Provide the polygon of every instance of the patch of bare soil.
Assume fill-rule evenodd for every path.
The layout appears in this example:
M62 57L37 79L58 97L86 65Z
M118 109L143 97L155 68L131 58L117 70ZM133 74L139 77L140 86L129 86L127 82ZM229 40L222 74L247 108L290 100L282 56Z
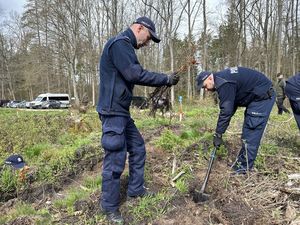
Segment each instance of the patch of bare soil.
M8 223L7 225L30 225L34 224L34 220L29 216L23 216L18 218L17 218L14 220Z
M198 206L193 202L188 199L184 198L181 198L176 201L173 201L171 206L167 214L151 223L149 224L156 225L180 225L187 224L202 225L207 224L203 217L203 215L208 215L208 214L207 210L203 207Z
M228 150L228 157L224 159L218 158L216 159L205 193L209 194L209 198L206 202L198 204L193 202L193 195L195 190L200 190L206 171L205 165L194 169L194 174L195 178L189 184L190 195L187 196L175 195L169 205L167 213L162 217L149 224L155 225L184 224L188 225L193 224L211 224L238 225L283 224L294 223L298 220L296 211L300 212L299 197L295 200L292 195L288 195L281 190L285 184L276 177L282 167L289 169L292 167L281 159L271 160L269 162L272 167L272 177L267 174L261 174L256 172L252 172L246 175L233 175L229 166L231 165L239 151L239 144L236 140L231 146L227 145ZM195 158L194 152L202 143L196 143L190 146L181 159L181 163L192 163ZM277 219L271 215L275 213L281 213L287 215ZM287 203L292 201L293 207L288 211L286 207ZM161 163L156 161L156 165ZM166 166L170 167L170 163ZM298 165L294 165L293 169ZM294 216L286 216L291 214Z
M173 131L179 131L181 126L172 124L170 125L163 125L157 128L149 129L141 131L141 133L144 139L145 143L147 143L153 139L154 138L160 136L161 133L167 128L172 130Z
M74 212L75 213L71 214L65 211L55 212L54 208L50 206L50 212L51 210L54 215L54 212L57 216L57 220L53 222L55 222L55 224L71 224L84 225L86 221L90 218L94 218L96 215L100 215L101 213L100 209L99 208L98 200L100 193L101 192L97 191L89 196L89 198L82 200L77 200L74 204ZM103 223L99 223L102 224L106 224L104 221Z

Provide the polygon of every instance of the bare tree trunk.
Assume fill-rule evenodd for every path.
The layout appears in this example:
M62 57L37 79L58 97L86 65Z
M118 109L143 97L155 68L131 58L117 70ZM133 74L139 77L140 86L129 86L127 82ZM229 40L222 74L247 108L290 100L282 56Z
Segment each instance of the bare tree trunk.
M170 60L171 70L171 71L175 71L174 64L174 55L173 42L171 38L169 41ZM174 85L173 87L172 85L171 90L171 104L174 105L175 101Z
M203 0L203 33L203 44L202 48L203 48L202 66L205 71L209 70L208 69L207 56L207 26L206 9L206 0ZM201 88L200 93L200 99L203 100L204 96L204 89Z
M78 106L79 106L79 97L77 91L77 86L76 84L79 77L78 73L76 68L78 61L76 56L74 56L74 59L72 65L72 71L71 75L73 90L73 92L75 100L75 105Z
M299 0L296 0L295 13L295 25L296 29L295 34L295 47L296 45L295 54L295 59L293 67L293 74L295 74L296 73L297 65L300 66L300 38L299 34L300 26L299 20L300 20L299 14L300 10L299 5ZM299 67L298 66L298 71L299 69ZM298 58L297 56L298 54Z
M291 12L291 16L292 34L292 74L296 74L297 72L296 70L298 69L299 70L300 59L299 55L300 57L299 49L300 51L299 43L300 45L299 38L299 29L300 29L298 21L299 5L299 0L296 0L296 3L292 0L291 4L292 4ZM299 56L298 57L298 61L297 60L297 52ZM297 61L298 63L297 65Z
M279 0L277 1L278 5L278 20L277 37L277 62L276 73L279 73L281 70L281 61L282 55L281 48L282 30L282 0Z
M263 42L264 48L264 68L265 66L264 71L265 74L269 74L269 60L268 43L268 34L269 20L269 16L270 0L266 0L266 13L264 22L263 26L263 30L264 44Z
M5 86L4 85L5 74L4 65L4 60L2 56L0 54L2 72L1 75L1 99L5 99L4 90ZM0 48L0 50L3 51L4 51L4 48L3 50L1 45ZM1 39L3 37L0 36ZM0 38L1 43L2 43L2 42Z
M96 73L92 78L92 106L95 106L96 104L96 84L95 79L96 81L95 77L99 74ZM97 66L96 69L95 71L97 71Z
M1 77L1 99L5 99L4 90L4 77Z
M243 31L245 15L244 13L245 5L245 0L240 0L239 3L239 10L236 9L239 17L239 25L238 36L239 36L237 49L236 50L236 60L235 65L240 65L241 63L241 58L244 47L243 44Z
M10 95L13 100L16 100L15 95L14 89L13 87L13 83L14 83L12 78L12 74L10 72L9 66L7 65L7 61L5 64L8 77L8 84L9 88L8 88Z

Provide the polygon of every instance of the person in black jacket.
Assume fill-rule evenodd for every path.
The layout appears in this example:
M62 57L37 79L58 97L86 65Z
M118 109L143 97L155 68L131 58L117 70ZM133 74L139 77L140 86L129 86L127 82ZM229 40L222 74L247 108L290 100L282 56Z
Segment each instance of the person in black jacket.
M289 99L292 110L296 121L299 129L300 131L300 71L299 73L291 77L286 81L286 85L285 90L286 94Z
M240 67L233 67L214 73L206 71L200 73L197 77L197 82L198 88L203 88L209 91L217 91L218 94L220 111L213 141L215 147L219 147L223 143L222 136L225 132L229 124L231 119L238 107L246 107L243 128L241 137L243 141L241 150L233 167L235 173L244 174L253 168L262 136L264 132L269 116L275 101L275 93L272 87L272 82L263 74L257 71L248 68Z
M126 30L118 35L108 40L104 47L100 61L100 83L99 98L97 107L97 111L102 124L102 134L101 143L105 153L103 164L102 177L102 193L100 199L100 205L108 220L122 225L124 221L119 210L120 198L120 177L124 169L127 155L129 152L129 180L127 193L128 197L142 197L148 195L144 185L144 169L146 154L144 140L135 125L133 120L130 115L129 109L131 102L134 85L138 85L153 86L157 87L166 85L169 86L176 85L179 80L179 76L175 74L168 75L161 73L150 72L144 69L140 64L136 55L135 50L148 45L151 40L157 43L161 42L159 41L153 21L147 17L140 17Z
M285 92L285 90L286 82L282 73L278 73L277 76L277 81L274 86L276 93L276 102L278 110L278 114L281 115L282 115L283 112L287 113L291 113L290 112L284 105L284 101L286 97Z

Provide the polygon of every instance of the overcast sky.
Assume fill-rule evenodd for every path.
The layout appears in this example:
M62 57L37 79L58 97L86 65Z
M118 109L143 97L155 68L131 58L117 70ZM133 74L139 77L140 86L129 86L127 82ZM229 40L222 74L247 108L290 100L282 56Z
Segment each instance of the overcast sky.
M212 26L209 26L214 28L212 29L216 29L216 28L222 20L223 15L225 14L225 10L224 3L227 0L207 0L207 4L208 8L207 11L207 15L208 23ZM25 5L27 1L25 0L0 0L0 21L4 19L4 17L8 17L10 12L15 10L18 14L22 14ZM198 35L201 30L201 26L197 25L196 25L194 29L194 33ZM198 20L201 24L202 19L202 15L200 12L199 18L196 19L196 24L198 24ZM180 36L185 34L186 33L185 29L184 31L179 31L183 29L182 28L178 31ZM185 23L182 27L186 27Z
M26 3L26 0L0 0L0 7L1 11L0 13L3 14L3 13L7 15L8 14L12 11L15 11L19 13L22 13L24 4Z
M0 5L1 13L5 13L6 15L12 11L17 11L15 12L22 13L23 11L23 7L26 3L26 0L0 0ZM219 10L221 8L217 5L223 4L224 0L208 0L207 3L210 11L212 11L216 12L218 7Z

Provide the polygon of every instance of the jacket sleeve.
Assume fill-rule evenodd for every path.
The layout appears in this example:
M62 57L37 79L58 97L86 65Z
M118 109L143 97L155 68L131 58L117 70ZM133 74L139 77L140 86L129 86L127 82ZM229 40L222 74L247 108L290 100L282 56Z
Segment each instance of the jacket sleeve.
M168 78L167 74L150 72L143 69L138 60L134 50L130 43L125 40L119 40L114 43L111 47L110 52L113 63L126 81L135 84L147 86L162 86L168 84Z
M283 79L280 84L280 86L282 90L283 96L285 96L285 91L286 81Z
M218 94L220 102L219 104L220 110L219 116L216 129L216 133L221 134L225 133L226 130L229 125L231 118L235 112L237 108L234 103L235 102L236 88L236 84L230 83L226 83L224 84L218 88Z

